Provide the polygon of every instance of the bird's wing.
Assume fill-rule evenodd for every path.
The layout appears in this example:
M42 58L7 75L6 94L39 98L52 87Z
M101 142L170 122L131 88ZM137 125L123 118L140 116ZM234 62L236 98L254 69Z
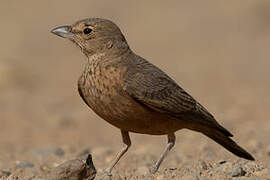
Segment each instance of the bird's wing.
M219 125L215 119L206 109L184 90L174 82L171 78L158 68L152 64L143 59L140 59L139 63L132 67L127 74L124 83L124 88L130 97L131 97L139 103L145 105L153 110L161 113L165 113L173 117L184 119L188 122L199 124L205 126L216 128L220 130L229 136L233 136L226 129Z
M175 114L184 113L182 112L190 111L195 108L196 103L192 97L187 94L187 93L174 83L168 79L163 77L156 77L152 74L146 75L140 74L136 74L134 78L131 83L128 83L127 87L127 91L131 97L152 108L158 111L163 112Z
M128 73L128 75L125 80L125 84L124 88L129 95L137 101L157 111L176 115L185 112L192 111L196 109L197 103L190 95L179 86L168 76L165 73L155 66L151 64L146 61L142 61L142 62L138 64L134 67Z

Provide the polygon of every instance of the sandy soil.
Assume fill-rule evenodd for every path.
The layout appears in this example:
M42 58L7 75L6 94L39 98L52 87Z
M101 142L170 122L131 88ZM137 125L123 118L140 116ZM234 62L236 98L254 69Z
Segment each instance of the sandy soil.
M185 130L177 132L177 140L176 145L162 165L159 172L153 176L149 174L148 169L155 161L166 145L166 137L131 134L132 146L130 150L115 168L112 179L203 179L270 179L270 131L269 112L270 102L269 94L270 86L269 58L270 37L269 10L270 4L269 0L260 0L216 1L212 0L168 1L138 1L140 2L95 0L89 1L39 1L29 0L25 1L10 1L2 2L0 8L0 37L1 41L0 56L0 179L41 179L60 164L84 154L91 153L99 176L121 147L120 131L108 124L96 115L85 105L78 95L76 84L85 62L85 57L71 43L50 34L50 30L59 25L70 24L79 19L87 17L101 17L111 19L119 25L133 50L165 71L209 110L214 114L217 120L235 135L234 139L257 158L255 162L249 162L236 157L201 134Z

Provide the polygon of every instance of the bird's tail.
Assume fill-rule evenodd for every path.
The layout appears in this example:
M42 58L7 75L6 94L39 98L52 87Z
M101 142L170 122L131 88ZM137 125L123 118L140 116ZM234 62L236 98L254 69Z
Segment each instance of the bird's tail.
M207 136L225 148L229 151L238 156L245 159L250 160L255 160L252 156L251 154L250 154L245 150L241 147L235 142L227 135L221 131L213 128L205 127L207 128L200 129L199 131Z

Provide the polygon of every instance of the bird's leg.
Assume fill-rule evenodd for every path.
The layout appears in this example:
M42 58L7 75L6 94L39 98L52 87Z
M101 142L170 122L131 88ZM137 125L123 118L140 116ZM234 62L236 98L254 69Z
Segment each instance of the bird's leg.
M117 155L116 157L110 165L105 171L105 174L110 175L111 175L111 172L114 167L120 159L127 151L128 149L131 145L131 141L129 135L129 133L127 131L121 130L122 138L123 144L124 142L124 146L121 150Z
M157 161L153 167L152 166L151 173L153 174L157 172L160 166L164 159L167 155L170 150L171 150L175 143L175 135L173 134L169 134L168 137L168 143L166 147L166 148Z

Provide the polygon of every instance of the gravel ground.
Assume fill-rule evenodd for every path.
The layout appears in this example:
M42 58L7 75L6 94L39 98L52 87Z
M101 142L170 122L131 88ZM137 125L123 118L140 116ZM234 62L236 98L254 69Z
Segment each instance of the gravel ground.
M269 10L270 2L266 0L215 1L211 0L201 1L197 0L172 2L162 1L133 2L96 0L82 2L72 1L39 1L29 0L27 1L6 1L1 4L0 18L1 22L0 75L0 179L32 180L54 179L67 177L77 179L94 178L95 172L86 157L91 153L96 171L96 180L108 165L122 146L119 130L106 123L85 106L77 92L77 81L84 63L84 58L73 45L50 34L50 30L55 26L68 24L85 17L102 17L111 19L117 23L123 31L131 47L136 52L160 67L171 76L210 111L222 125L234 134L234 139L257 159L253 162L239 159L201 134L186 130L178 131L176 144L157 173L153 175L149 174L149 169L166 146L166 136L155 136L131 134L132 144L131 148L114 169L112 179L122 180L131 179L154 179L158 180L183 179L191 180L236 179L245 180L270 179L270 130L269 115L270 99L268 93L270 89L269 55L270 39Z

